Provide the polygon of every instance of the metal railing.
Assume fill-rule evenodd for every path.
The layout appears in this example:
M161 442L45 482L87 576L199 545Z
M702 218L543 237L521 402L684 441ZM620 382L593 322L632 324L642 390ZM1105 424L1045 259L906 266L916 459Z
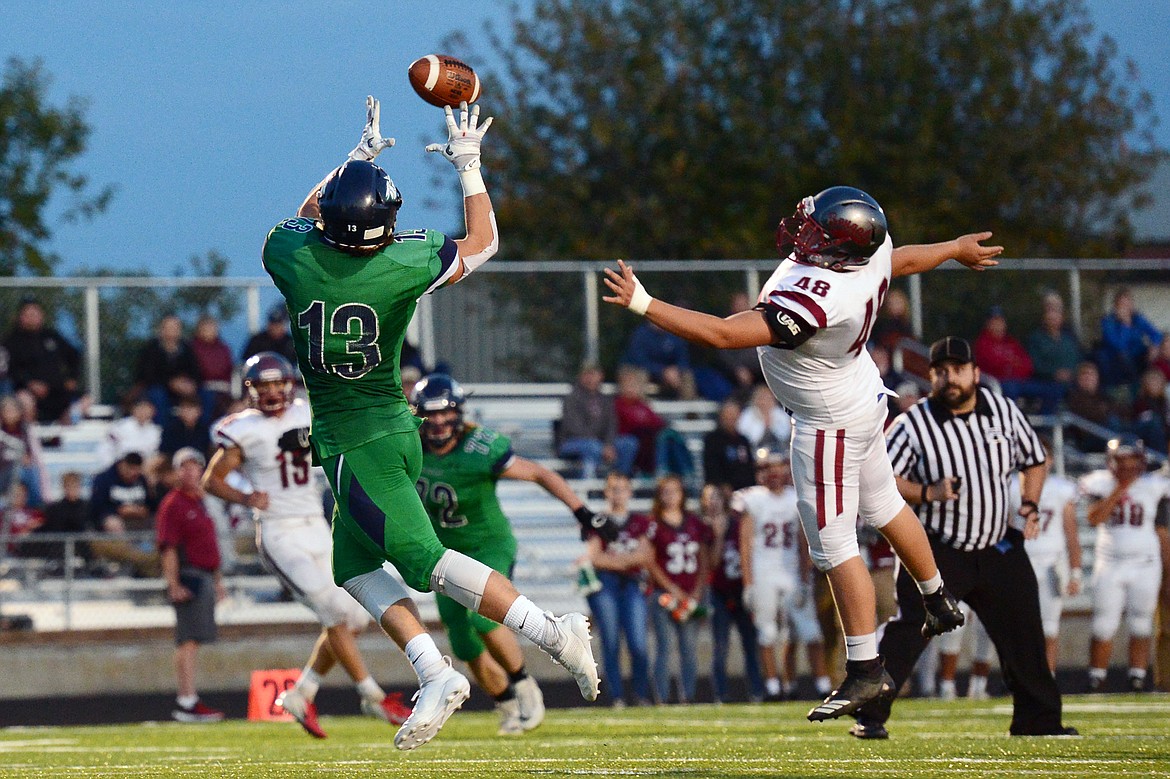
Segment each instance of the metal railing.
M229 290L244 290L246 324L250 332L259 330L261 319L261 297L279 299L268 277L200 277L196 278L88 277L58 278L30 277L0 277L0 289L82 289L84 298L83 322L77 324L84 344L87 389L93 398L102 398L101 360L102 336L99 323L100 291L119 288L160 288L219 287ZM498 260L481 267L476 274L575 274L579 277L583 314L581 325L584 358L595 361L600 357L602 288L599 280L603 269L615 263L606 261L535 262ZM1067 276L1069 324L1081 339L1085 335L1083 289L1085 272L1170 271L1170 258L1162 259L1006 259L1001 262L1000 271L1060 271ZM727 260L643 260L636 262L639 273L739 273L742 277L742 289L754 299L766 277L776 267L775 259L731 259ZM435 302L425 295L411 326L410 340L418 344L425 364L434 365L439 357L436 345ZM921 276L909 276L912 328L917 337L923 336L924 306ZM962 270L957 263L945 263L939 270ZM483 380L481 376L469 375L467 380Z

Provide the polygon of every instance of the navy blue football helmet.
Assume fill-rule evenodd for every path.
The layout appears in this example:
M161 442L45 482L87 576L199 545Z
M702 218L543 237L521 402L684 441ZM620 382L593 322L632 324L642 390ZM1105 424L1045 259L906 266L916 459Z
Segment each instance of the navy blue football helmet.
M349 160L337 169L327 178L318 195L321 226L326 243L347 252L359 254L379 248L391 240L398 210L403 203L401 194L385 171L373 163L360 160Z
M430 448L435 449L443 447L454 438L462 433L463 425L463 408L466 398L466 394L461 386L451 376L441 373L431 373L419 380L414 387L410 401L415 406L417 414L425 417L420 430L424 443ZM434 413L451 410L457 413L450 418L446 416L440 424L431 418Z
M267 415L276 415L282 413L293 400L293 393L296 380L296 371L288 359L278 353L270 351L263 351L252 356L244 363L243 383L251 405Z
M866 265L887 238L888 226L884 212L875 199L859 189L845 186L835 186L802 200L793 216L781 220L776 233L777 246L782 257L787 258L791 254L795 261L836 271L846 271Z

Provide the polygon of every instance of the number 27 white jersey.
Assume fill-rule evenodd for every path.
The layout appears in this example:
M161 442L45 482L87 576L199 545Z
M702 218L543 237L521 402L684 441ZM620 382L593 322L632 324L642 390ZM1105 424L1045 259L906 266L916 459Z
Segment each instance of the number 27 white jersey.
M268 416L255 409L248 409L221 419L213 428L212 440L218 446L239 448L244 459L239 469L256 490L266 492L269 497L269 508L258 515L258 519L273 520L319 516L323 513L322 496L313 478L309 446L310 412L308 403L298 397L278 416Z

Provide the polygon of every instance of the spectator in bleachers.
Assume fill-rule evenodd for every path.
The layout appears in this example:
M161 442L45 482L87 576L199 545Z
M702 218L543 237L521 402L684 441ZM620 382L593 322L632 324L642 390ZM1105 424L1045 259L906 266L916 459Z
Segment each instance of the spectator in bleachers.
M400 367L400 374L404 395L408 399L413 396L414 388L418 381L422 378L422 374L418 368L412 365L407 364Z
M91 542L91 550L95 558L119 565L126 563L137 577L157 577L161 570L158 554L151 550L151 546L123 537L126 533L152 529L153 496L143 473L143 456L134 450L125 454L112 466L94 476L91 489L90 510L90 525L93 530L110 534L111 537Z
M719 350L716 355L716 365L731 384L731 396L741 403L746 402L754 386L764 381L756 348L748 348ZM732 315L752 309L753 302L745 292L737 292L732 295L727 315ZM700 385L701 395L716 400L723 400L725 396L715 397Z
M1096 364L1086 361L1078 365L1074 378L1074 383L1067 395L1065 401L1069 412L1113 431L1119 430L1122 423L1120 409L1117 403L1101 389L1099 372ZM1073 426L1071 433L1077 448L1084 452L1102 452L1108 439L1081 431Z
M1115 292L1112 311L1101 320L1101 344L1095 355L1100 369L1101 384L1108 390L1114 390L1130 399L1136 395L1137 385L1144 370L1150 361L1156 358L1163 336L1147 318L1135 309L1133 293L1124 287Z
M0 344L0 397L5 397L10 396L13 392L13 387L9 372L10 360L7 348Z
M735 490L755 484L754 448L751 443L736 427L742 410L734 400L726 400L721 404L716 420L716 428L704 436L703 449L704 478L707 483Z
M701 519L712 529L710 602L711 606L712 658L712 685L714 701L720 704L728 699L726 668L730 647L730 633L733 626L739 634L749 701L762 702L765 692L758 649L758 635L750 614L744 604L738 518L728 515L726 491L717 484L707 484L700 494Z
M753 449L762 447L779 451L787 451L791 432L791 420L787 413L780 408L773 394L766 385L759 385L753 391L750 405L744 408L737 421L736 428L751 444Z
M207 453L210 443L210 433L209 426L204 420L203 409L199 401L186 396L178 401L173 415L162 428L161 438L157 448L159 453L169 459L178 451L185 447L194 448L202 453Z
M19 556L29 556L22 540L43 524L43 515L41 511L29 505L29 495L27 487L19 481L15 481L9 487L3 505L0 509L0 536L9 539L7 552ZM5 551L0 547L0 556Z
M1154 367L1150 367L1142 375L1137 395L1133 405L1134 432L1144 441L1146 447L1162 453L1167 453L1168 426L1170 415L1166 395L1167 382L1161 371Z
M914 338L910 311L910 302L906 293L899 289L891 289L888 294L870 333L870 343L882 345L892 353L897 350L903 338Z
M287 358L295 367L297 360L294 341L289 330L289 320L287 311L283 304L275 304L268 312L264 329L252 335L241 353L241 362L246 362L251 356L264 351L273 351Z
M15 390L26 390L36 399L37 419L42 422L67 421L67 413L71 405L80 395L79 384L81 353L54 328L46 326L44 309L34 297L24 297L18 307L12 327L3 342L8 354L9 363L8 372Z
M230 401L232 393L232 381L234 365L231 350L221 338L218 319L209 314L202 315L196 325L191 345L199 367L200 377L199 393L203 408L204 421L208 421L220 417Z
M139 353L135 376L134 398L144 394L155 406L154 422L161 424L170 417L174 403L181 397L199 397L200 367L191 346L183 336L183 326L181 320L172 313L160 318L156 328L156 336L145 344Z
M688 479L694 476L695 466L685 439L649 406L647 399L647 378L645 372L631 366L622 366L618 371L615 404L619 435L632 435L638 440L638 453L635 458L632 475L638 472L649 475L676 474Z
M671 690L671 654L675 655L678 674L677 700L681 703L695 702L697 674L696 646L698 629L697 609L704 603L710 570L712 530L695 515L686 511L686 497L683 481L674 474L658 479L644 535L653 549L654 557L648 564L652 585L649 607L655 636L656 653L653 673L658 703L668 703Z
M617 540L607 543L593 531L587 538L587 555L602 587L587 597L602 647L602 671L606 689L617 708L625 705L625 690L621 662L622 636L625 641L636 705L647 705L652 702L648 652L648 621L647 602L643 592L645 567L652 555L648 540L642 535L646 518L633 518L628 508L632 493L629 477L615 470L607 474L604 492L606 504L604 511L620 528Z
M600 391L604 374L599 365L588 363L582 366L574 385L562 402L562 414L559 421L557 451L559 457L580 460L581 476L587 479L595 478L605 465L625 474L630 474L639 444L638 439L629 434L619 435L614 398Z
M1051 413L1055 411L1063 394L1062 389L1047 383L1032 381L1033 365L1031 358L1022 343L1008 332L1006 319L1002 308L997 305L990 309L982 331L972 344L976 363L984 377L990 377L998 381L1005 396L1017 400L1021 397L1038 400L1042 413Z
M896 408L894 415L901 414L916 404L922 396L922 389L915 381L907 379L893 388L898 397L894 399Z
M645 370L651 379L658 384L658 396L664 399L692 399L696 396L688 343L681 338L662 329L647 320L642 322L632 333L621 361L623 365L631 365Z
M71 534L80 534L89 530L89 503L83 496L83 484L81 474L75 471L67 471L61 475L62 498L45 506L43 513L44 520L36 533ZM28 543L27 555L47 558L64 563L65 555L65 543L60 541ZM88 545L84 542L77 542L74 546L74 552L80 559L87 559L89 555Z
M18 397L0 398L0 493L4 492L12 481L20 481L28 489L30 506L42 507L46 484L46 476L41 458L39 439L31 433L31 425L22 411Z
M1072 384L1077 366L1083 359L1081 347L1075 335L1066 325L1063 301L1057 296L1045 297L1041 325L1027 337L1027 350L1033 364L1033 380L1057 385L1053 388L1063 396Z
M144 396L136 399L133 403L130 414L112 423L107 430L107 439L103 445L101 461L105 467L115 462L128 453L135 452L149 465L158 452L161 444L162 427L154 421L156 416L156 408L150 400Z

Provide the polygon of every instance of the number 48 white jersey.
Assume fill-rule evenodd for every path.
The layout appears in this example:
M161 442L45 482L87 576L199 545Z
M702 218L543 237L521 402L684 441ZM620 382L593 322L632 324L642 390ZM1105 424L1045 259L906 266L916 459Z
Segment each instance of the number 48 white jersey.
M270 520L319 516L323 513L322 496L313 478L309 446L310 412L308 403L298 397L278 416L268 416L255 409L248 409L221 419L213 428L212 439L217 446L238 448L244 457L240 470L255 489L269 494L269 509L257 515L257 519Z
M781 263L763 287L758 303L772 304L795 315L817 330L810 338L792 350L763 345L757 349L765 380L780 403L795 419L818 428L841 428L860 420L870 420L883 386L878 369L865 346L891 279L893 245L889 236L867 264L854 270L837 272L788 260Z

